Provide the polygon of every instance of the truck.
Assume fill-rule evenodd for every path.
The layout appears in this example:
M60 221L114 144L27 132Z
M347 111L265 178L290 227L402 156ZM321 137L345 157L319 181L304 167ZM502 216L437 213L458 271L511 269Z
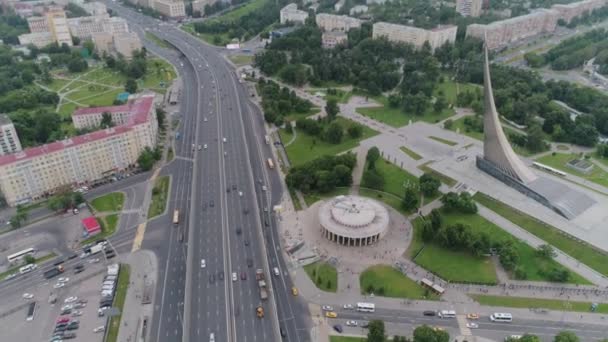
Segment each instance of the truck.
M266 286L265 278L264 273L262 269L257 269L256 272L256 280L258 283L259 290L260 292L260 296L261 300L265 300L268 298L268 294Z
M64 272L64 266L62 265L58 265L44 272L43 275L45 279L50 279Z
M89 255L93 255L98 253L104 250L105 249L105 245L103 244L97 244L93 246L90 249Z

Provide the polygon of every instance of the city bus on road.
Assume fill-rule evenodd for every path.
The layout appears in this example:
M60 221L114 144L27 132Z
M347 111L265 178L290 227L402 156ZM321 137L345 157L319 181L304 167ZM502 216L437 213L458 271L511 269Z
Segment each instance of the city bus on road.
M175 209L173 215L173 224L177 225L178 223L179 225L179 210Z
M512 322L512 314L508 313L492 313L494 314L490 315L490 320L493 322Z
M271 158L268 158L267 161L268 166L270 169L274 169L274 164Z
M33 248L28 248L13 254L7 256L8 262L11 263L22 260L25 256L35 254L36 250Z
M371 312L371 313L375 312L375 304L371 303L358 302L357 305L356 310L362 312Z

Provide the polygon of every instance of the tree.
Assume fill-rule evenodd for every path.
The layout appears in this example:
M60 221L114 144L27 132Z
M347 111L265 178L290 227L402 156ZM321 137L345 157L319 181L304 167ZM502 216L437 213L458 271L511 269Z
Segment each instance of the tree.
M417 208L418 204L418 196L415 190L411 187L407 187L405 190L404 197L402 201L402 207L407 211L413 210L413 209Z
M102 114L102 118L100 123L100 127L105 129L106 128L113 127L114 125L113 121L112 120L112 115L108 112L103 112Z
M430 197L435 195L441 185L440 181L429 173L424 173L419 179L419 184L420 190L425 196Z
M337 100L334 98L330 98L327 102L325 107L325 111L326 111L328 119L331 121L336 117L339 112L339 108L337 104Z
M12 218L11 216L10 222L11 226L15 229L20 227L26 222L28 215L28 211L26 207L21 206L17 206L17 209L15 215L14 214Z
M542 129L540 125L534 124L529 127L526 141L526 145L527 149L533 152L539 152L545 150L545 146L546 144L543 139L543 133Z
M570 331L563 331L554 337L554 342L579 342L579 339L577 335Z
M368 169L374 169L376 161L380 158L380 153L378 148L374 146L375 147L370 148L367 153L366 160L368 167Z
M24 264L34 264L36 261L36 259L31 255L26 255L24 258Z
M72 41L73 45L77 46L81 43L81 39L80 38L76 36L72 36Z
M326 141L332 144L339 144L341 141L343 137L344 132L342 127L339 123L335 122L332 122L327 128L324 133L324 137Z
M361 184L365 187L378 190L383 190L385 182L384 177L381 173L379 173L377 169L369 169L364 171Z
M367 340L369 342L383 342L386 340L384 322L380 320L373 320L369 322Z
M541 340L538 336L530 334L526 334L516 341L523 342L541 342Z
M139 166L143 171L147 171L151 169L153 166L155 161L154 152L148 147L146 147L140 154L137 160L137 162Z
M437 114L441 113L447 106L448 104L444 96L438 96L435 100L433 107L434 112Z
M137 82L132 78L128 78L125 84L125 91L131 94L135 94L137 91L138 87Z
M446 120L445 120L443 125L445 129L446 129L450 130L453 126L453 121L452 119L448 119Z
M508 243L502 247L499 253L499 260L502 266L508 271L513 270L517 264L519 260L519 256L517 250L513 247L512 243Z
M414 342L449 342L449 335L446 331L442 330L436 330L431 327L427 325L418 326L414 331L413 336Z
M347 128L347 130L348 134L351 138L356 139L362 136L363 132L363 127L360 125L358 124L354 124Z
M552 259L557 256L557 254L551 245L545 244L543 244L538 247L536 251L536 254L541 257L548 259Z
M157 122L159 127L164 127L164 123L166 118L166 112L161 108L157 108L156 111Z

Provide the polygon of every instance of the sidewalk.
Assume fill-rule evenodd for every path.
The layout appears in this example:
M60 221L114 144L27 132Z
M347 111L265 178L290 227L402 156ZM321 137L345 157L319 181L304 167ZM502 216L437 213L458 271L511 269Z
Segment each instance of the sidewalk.
M153 313L153 304L142 304L143 292L146 284L153 288L156 281L157 271L157 260L152 252L144 251L140 251L129 254L124 261L130 265L130 282L122 313L117 342L133 342L140 341L139 337L141 336L143 319L146 315L151 320ZM150 326L151 322L150 320L147 325Z

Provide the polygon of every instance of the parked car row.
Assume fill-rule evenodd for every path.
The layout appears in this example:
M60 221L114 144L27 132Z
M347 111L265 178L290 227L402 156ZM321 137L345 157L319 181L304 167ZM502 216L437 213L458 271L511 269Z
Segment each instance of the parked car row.
M112 264L107 267L107 273L103 280L101 290L101 298L99 304L98 315L99 317L104 316L106 310L112 306L117 284L119 270L120 268L119 264Z
M54 329L50 341L53 342L60 342L64 340L76 338L75 330L79 329L80 321L74 317L82 316L82 311L74 310L86 307L87 303L87 299L80 299L75 296L69 296L64 301L65 305L62 306L60 315L56 320ZM71 313L73 317L69 317Z

